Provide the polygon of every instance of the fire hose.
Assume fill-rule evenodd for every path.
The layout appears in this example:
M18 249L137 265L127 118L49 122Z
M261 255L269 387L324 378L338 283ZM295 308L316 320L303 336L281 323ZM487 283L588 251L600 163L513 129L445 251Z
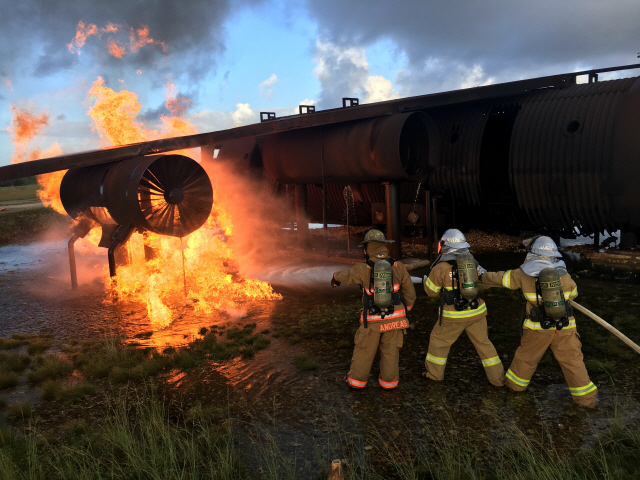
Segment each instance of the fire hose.
M634 342L617 329L600 317L583 306L572 300L568 301L574 308L593 320L617 337L637 353L640 354L640 346ZM419 277L411 276L412 283L422 283L422 279Z

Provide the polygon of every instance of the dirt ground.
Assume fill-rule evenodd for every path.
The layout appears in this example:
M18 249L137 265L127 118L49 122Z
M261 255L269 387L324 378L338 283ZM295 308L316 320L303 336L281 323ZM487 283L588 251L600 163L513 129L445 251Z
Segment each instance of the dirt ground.
M418 284L418 300L410 316L410 322L400 360L400 389L388 392L378 387L376 363L365 391L349 391L342 380L349 367L361 296L357 287L330 288L331 273L349 266L296 258L293 251L288 260L266 268L262 275L284 298L280 301L248 304L240 319L223 312L206 317L184 306L171 326L160 331L149 323L144 306L107 301L101 281L85 284L73 292L68 285L65 242L0 247L0 336L7 337L14 333L48 333L66 341L154 331L136 342L143 346L179 346L196 337L201 326L256 323L258 331L267 331L271 344L252 359L237 358L185 372L171 372L165 376L165 394L179 401L225 406L238 414L261 424L275 437L283 454L297 457L296 469L302 478L320 468L315 453L321 444L330 457L340 458L347 444L366 448L373 429L394 436L406 434L429 436L429 422L451 425L452 429L471 429L481 437L491 436L501 422L514 419L527 433L547 432L558 446L578 450L594 441L598 434L610 426L621 410L625 424L637 425L640 420L640 363L636 354L584 316L576 315L590 376L599 389L601 401L599 409L587 412L574 405L560 370L549 351L543 359L527 392L518 394L489 385L475 350L464 333L451 350L443 383L421 379L431 329L436 321L439 302L429 299ZM636 342L640 342L637 308L640 303L640 283L635 273L596 267L579 259L569 262L569 268L579 287L579 302L615 324ZM519 343L522 301L516 294L502 289L482 291L489 313L490 336L507 368ZM475 256L488 271L518 267L525 256L516 239L497 236L483 239L488 247ZM237 426L241 446L254 449L255 433L241 425ZM318 368L303 372L295 367L295 358L304 354L318 363ZM22 385L2 396L8 401L28 394L28 386ZM472 244L481 243L481 233L471 234ZM412 271L412 275L421 276L428 270Z

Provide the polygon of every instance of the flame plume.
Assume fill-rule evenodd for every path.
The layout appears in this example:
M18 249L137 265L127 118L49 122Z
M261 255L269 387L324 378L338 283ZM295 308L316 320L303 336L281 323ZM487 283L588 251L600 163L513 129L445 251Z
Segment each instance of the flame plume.
M144 240L140 234L134 234L129 243L130 264L119 267L117 281L111 283L112 292L122 299L145 302L149 317L159 328L168 325L173 317L173 310L184 303L185 297L184 286L186 281L187 290L186 297L197 312L209 313L216 309L235 309L239 303L259 299L281 299L266 282L241 278L232 268L234 255L225 237L232 234L233 226L229 216L216 201L216 193L214 189L214 205L211 215L203 227L183 239L158 235L146 232ZM197 133L195 127L182 116L190 104L189 100L176 94L175 85L169 82L166 87L166 106L171 115L161 115L163 127L160 131L149 129L136 121L140 107L135 93L124 90L117 93L105 86L102 78L97 78L88 95L96 100L89 113L101 137L113 145L117 145L159 138ZM156 245L159 255L154 259L146 262L142 253L145 243ZM183 278L183 254L185 267Z

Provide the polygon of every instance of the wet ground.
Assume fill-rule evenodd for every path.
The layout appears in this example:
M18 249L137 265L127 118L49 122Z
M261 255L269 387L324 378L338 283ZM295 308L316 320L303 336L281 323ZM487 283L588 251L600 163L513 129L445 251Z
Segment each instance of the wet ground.
M611 425L617 412L629 426L640 422L640 362L636 354L583 316L577 319L591 378L598 385L602 404L596 411L585 411L574 406L560 369L549 353L543 359L527 392L519 394L489 385L472 343L463 335L451 350L444 382L430 382L421 378L430 332L436 320L438 304L420 291L401 353L401 388L387 393L378 386L376 365L365 391L349 391L341 380L349 368L360 294L357 287L330 288L331 273L349 266L297 259L294 255L261 272L261 279L269 281L284 298L280 301L255 303L237 311L205 316L184 305L170 327L160 330L149 322L144 305L114 302L106 298L102 280L106 258L78 255L80 289L70 290L65 242L56 241L0 248L0 336L47 331L59 339L82 340L125 334L142 346L182 345L196 337L201 326L257 323L257 331L269 330L270 345L252 358L207 364L205 368L167 375L166 394L183 402L199 402L229 408L248 422L237 426L240 444L251 450L259 447L256 438L273 434L283 456L298 459L294 468L301 478L312 478L326 459L343 457L348 449L364 449L380 435L428 437L435 426L476 432L479 438L492 438L502 423L514 420L530 435L546 432L558 445L577 450L594 442L597 435ZM579 288L578 301L620 327L633 341L640 342L636 310L640 304L640 285L634 273L597 268L575 257L569 266ZM507 368L519 341L518 322L523 302L512 292L496 289L481 294L488 304L490 336ZM489 270L516 268L525 256L521 253L476 254L478 261ZM319 369L300 373L293 362L302 353L318 362ZM323 323L323 315L332 320Z

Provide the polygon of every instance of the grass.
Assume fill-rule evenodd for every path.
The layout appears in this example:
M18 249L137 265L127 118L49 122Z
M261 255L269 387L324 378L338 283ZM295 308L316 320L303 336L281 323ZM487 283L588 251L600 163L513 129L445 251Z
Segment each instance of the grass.
M15 372L19 373L25 370L29 365L31 361L30 357L26 355L14 353L9 353L0 351L0 372Z
M307 354L297 355L294 359L294 363L298 371L306 371L317 370L319 367L319 363L315 360L308 358Z
M30 419L33 413L33 409L30 401L23 401L8 405L6 409L6 416L11 420Z
M195 341L185 350L177 354L173 357L179 361L184 361L185 351L198 363L207 359L217 361L222 361L240 356L244 358L252 358L257 351L264 349L269 345L270 340L261 334L255 334L256 324L252 323L241 326L233 326L227 329L223 329L213 326L208 329L201 329L200 336L205 332L203 336ZM224 336L227 340L221 340Z
M16 373L12 372L0 372L0 389L4 389L9 388L16 386L19 382L19 377Z
M32 184L30 185L10 186L0 187L0 202L4 202L20 200L26 200L31 199L35 200L38 198L36 193L39 187L38 185Z
M34 363L34 369L27 374L27 379L30 383L35 384L40 383L46 380L62 377L70 373L73 369L73 365L55 356L38 357Z
M72 385L68 385L61 381L47 380L49 381L44 382L41 389L42 398L46 400L54 400L61 401L67 404L72 404L88 396L92 396L96 394L96 387L90 383L85 381Z
M235 446L230 420L209 415L202 409L191 409L187 414L172 414L164 403L156 397L147 394L138 398L133 402L122 400L108 414L102 425L76 420L66 425L62 437L53 438L33 429L22 438L15 431L4 432L5 444L11 443L14 448L0 449L0 479L21 478L42 479L57 478L92 479L96 478L185 479L210 478L220 480L231 480L247 478L242 472Z
M8 339L1 337L0 338L0 350L9 350L17 348L23 345L26 342L18 340L14 339Z
M64 215L59 214L52 209L44 208L18 210L0 213L2 227L0 230L0 246L15 243L21 243L53 227L67 227L71 225L71 219Z

